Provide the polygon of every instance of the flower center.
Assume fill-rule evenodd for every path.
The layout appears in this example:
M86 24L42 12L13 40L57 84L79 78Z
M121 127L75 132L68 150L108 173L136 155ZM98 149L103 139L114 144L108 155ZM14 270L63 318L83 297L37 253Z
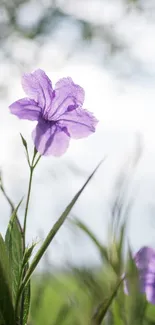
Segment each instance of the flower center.
M43 119L45 124L48 125L50 126L48 127L51 127L56 124L56 121L52 120L49 120L48 118L48 114L44 115L43 114Z

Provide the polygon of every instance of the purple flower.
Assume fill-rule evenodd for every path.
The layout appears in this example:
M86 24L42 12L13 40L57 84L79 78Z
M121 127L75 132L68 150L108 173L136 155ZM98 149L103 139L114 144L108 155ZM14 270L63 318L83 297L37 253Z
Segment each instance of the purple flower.
M22 85L24 90L28 97L20 99L9 106L11 113L16 115L21 119L25 119L33 121L38 121L37 125L32 134L36 149L42 155L48 155L61 156L67 149L71 138L77 139L86 137L93 133L98 122L96 118L88 111L82 108L85 95L83 88L75 84L70 77L61 79L55 84L55 89L54 91L50 80L43 70L39 69L30 74L25 74L22 78Z
M134 259L137 269L138 269L139 283L141 293L145 293L147 299L150 303L155 304L155 250L151 248L147 247L143 247L135 254ZM128 281L127 279L124 283L124 290L127 295L128 293Z

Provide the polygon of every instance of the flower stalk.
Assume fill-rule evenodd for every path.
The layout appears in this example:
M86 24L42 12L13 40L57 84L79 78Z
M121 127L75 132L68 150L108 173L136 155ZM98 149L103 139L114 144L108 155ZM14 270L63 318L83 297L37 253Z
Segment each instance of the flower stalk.
M34 163L37 152L35 148L34 147L34 152L32 160L32 163L30 165L30 172L29 183L27 197L25 210L24 219L24 224L23 229L24 237L25 239L26 231L27 217L29 205L31 191L32 183L33 173L36 166L41 156L40 155L35 164Z

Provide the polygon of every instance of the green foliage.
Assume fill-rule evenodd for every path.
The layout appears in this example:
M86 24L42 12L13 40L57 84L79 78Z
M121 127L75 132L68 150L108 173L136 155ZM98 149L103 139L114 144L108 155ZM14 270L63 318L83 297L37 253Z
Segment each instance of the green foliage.
M127 304L127 308L128 312L127 317L127 321L129 325L140 325L142 324L145 317L145 311L147 306L147 302L145 297L146 296L140 293L140 288L138 272L131 253L130 247L129 246L128 253L128 261L126 271L127 276L126 277L127 285L129 293L129 295L126 300Z
M84 184L71 201L62 214L56 222L48 234L42 245L36 254L26 274L21 287L21 293L23 289L25 285L26 285L39 262L50 244L61 227L65 221L69 214L71 210L77 201L79 197L82 193L87 185L90 181L100 166L102 162L102 160L97 166Z
M74 307L70 304L64 303L60 308L56 317L56 319L54 323L53 324L53 325L57 325L57 324L61 325L65 323L64 322L67 318L71 312L71 308L72 308Z
M81 230L84 234L88 236L97 249L100 256L102 264L100 268L71 268L67 274L61 274L53 276L48 275L48 281L45 286L44 277L42 285L44 288L42 299L40 289L40 303L39 314L33 311L38 307L34 303L38 285L35 279L33 284L31 312L33 325L47 324L52 325L60 324L65 325L149 325L155 324L155 307L148 303L145 296L140 292L138 272L129 246L125 260L125 249L124 245L126 237L126 230L128 218L133 202L127 197L126 192L128 187L129 177L125 173L117 179L118 189L112 204L111 215L109 222L109 241L105 247L89 227L83 222L77 218L71 222ZM128 296L124 290L124 276L128 290ZM74 305L68 305L68 299L74 299Z
M12 295L11 270L8 256L6 248L5 243L1 235L0 236L0 325L14 325L15 323L15 317L13 305Z
M21 321L21 325L23 325L27 324L27 320L28 320L30 306L31 298L31 282L30 279L23 291L22 297L21 300L21 305L22 305L20 317ZM29 262L30 258L32 255L33 250L36 245L36 243L33 243L30 247L26 248L25 247L25 252L23 257L22 268L24 270L23 275L23 277L28 270L29 268Z
M29 166L30 166L30 162L28 148L27 143L25 139L22 135L20 132L20 134L21 138L23 146L24 146L26 154L27 161Z
M97 238L89 228L89 227L86 226L83 222L76 218L72 222L83 231L85 232L85 233L91 240L97 248L99 250L101 257L104 261L108 261L108 256L106 247L105 247L101 244Z
M107 313L112 303L118 292L118 290L122 281L122 280L123 279L119 280L115 287L113 289L109 297L102 302L97 308L94 315L93 316L92 321L92 325L101 325L103 320Z
M27 143L25 139L22 135L23 134L20 134L23 145L25 148L27 152Z
M25 250L23 258L23 267L24 267L28 264L29 260L32 255L34 249L36 245L35 241L30 247L25 248Z
M13 305L16 307L18 296L19 290L22 280L24 273L28 270L29 260L32 254L34 248L36 244L32 244L29 248L25 248L25 244L23 232L21 228L20 223L17 216L17 212L21 202L14 211L10 219L6 233L5 238L5 244L8 256L10 271L11 289L13 301ZM30 280L24 290L22 297L20 301L20 304L18 309L17 318L20 319L20 324L23 325L27 324L28 314L29 316L30 298L30 291L31 293L30 284Z
M128 249L127 262L124 258L124 246L128 216L132 205L132 200L126 200L127 197L125 193L129 179L128 175L119 175L117 182L117 186L121 191L116 191L111 211L111 217L109 223L109 240L107 245L104 245L93 232L93 231L77 218L72 220L73 224L81 230L84 234L88 236L97 249L101 259L101 267L97 269L71 267L67 274L48 275L42 274L40 283L34 278L32 294L31 293L31 287L30 278L43 255L68 216L73 207L98 168L100 163L75 196L52 228L38 251L30 263L30 261L36 242L26 248L25 245L25 231L22 230L17 214L20 203L14 211L10 219L6 233L5 242L0 235L0 325L27 325L29 318L29 309L31 308L30 320L33 325L72 325L151 325L155 324L155 308L148 303L144 294L140 294L139 275L129 245ZM40 156L34 164L35 157L37 152L35 150L30 169L34 169L40 158ZM27 217L29 197L30 197L30 185L29 186L26 208L26 217ZM125 293L124 284L126 284L128 291L128 295ZM22 138L23 144L27 148L24 137ZM30 184L32 179L30 176Z
M5 238L5 243L7 250L11 270L12 288L12 292L14 304L15 304L18 290L21 279L22 272L23 252L23 247L24 243L23 242L23 238L21 230L18 219L17 218L17 212L21 202L19 204L13 213L10 219L6 233Z
M23 305L21 309L22 310L22 314L20 315L21 321L21 325L23 325L27 324L27 322L29 314L30 305L31 293L31 281L29 281L23 292L23 294L21 302Z

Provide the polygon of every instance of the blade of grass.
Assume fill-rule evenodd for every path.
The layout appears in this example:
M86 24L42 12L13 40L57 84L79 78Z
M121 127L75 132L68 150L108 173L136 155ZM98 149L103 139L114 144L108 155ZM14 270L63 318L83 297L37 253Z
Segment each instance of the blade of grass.
M91 323L91 325L101 325L104 318L110 306L113 301L113 300L117 294L119 288L123 280L123 278L121 278L117 283L111 294L109 298L108 298L104 301L98 306L96 311L94 315L93 316Z
M71 221L84 232L85 232L92 241L96 246L98 248L102 258L106 260L107 262L108 260L108 256L106 248L102 245L92 231L82 222L78 219L73 220Z

